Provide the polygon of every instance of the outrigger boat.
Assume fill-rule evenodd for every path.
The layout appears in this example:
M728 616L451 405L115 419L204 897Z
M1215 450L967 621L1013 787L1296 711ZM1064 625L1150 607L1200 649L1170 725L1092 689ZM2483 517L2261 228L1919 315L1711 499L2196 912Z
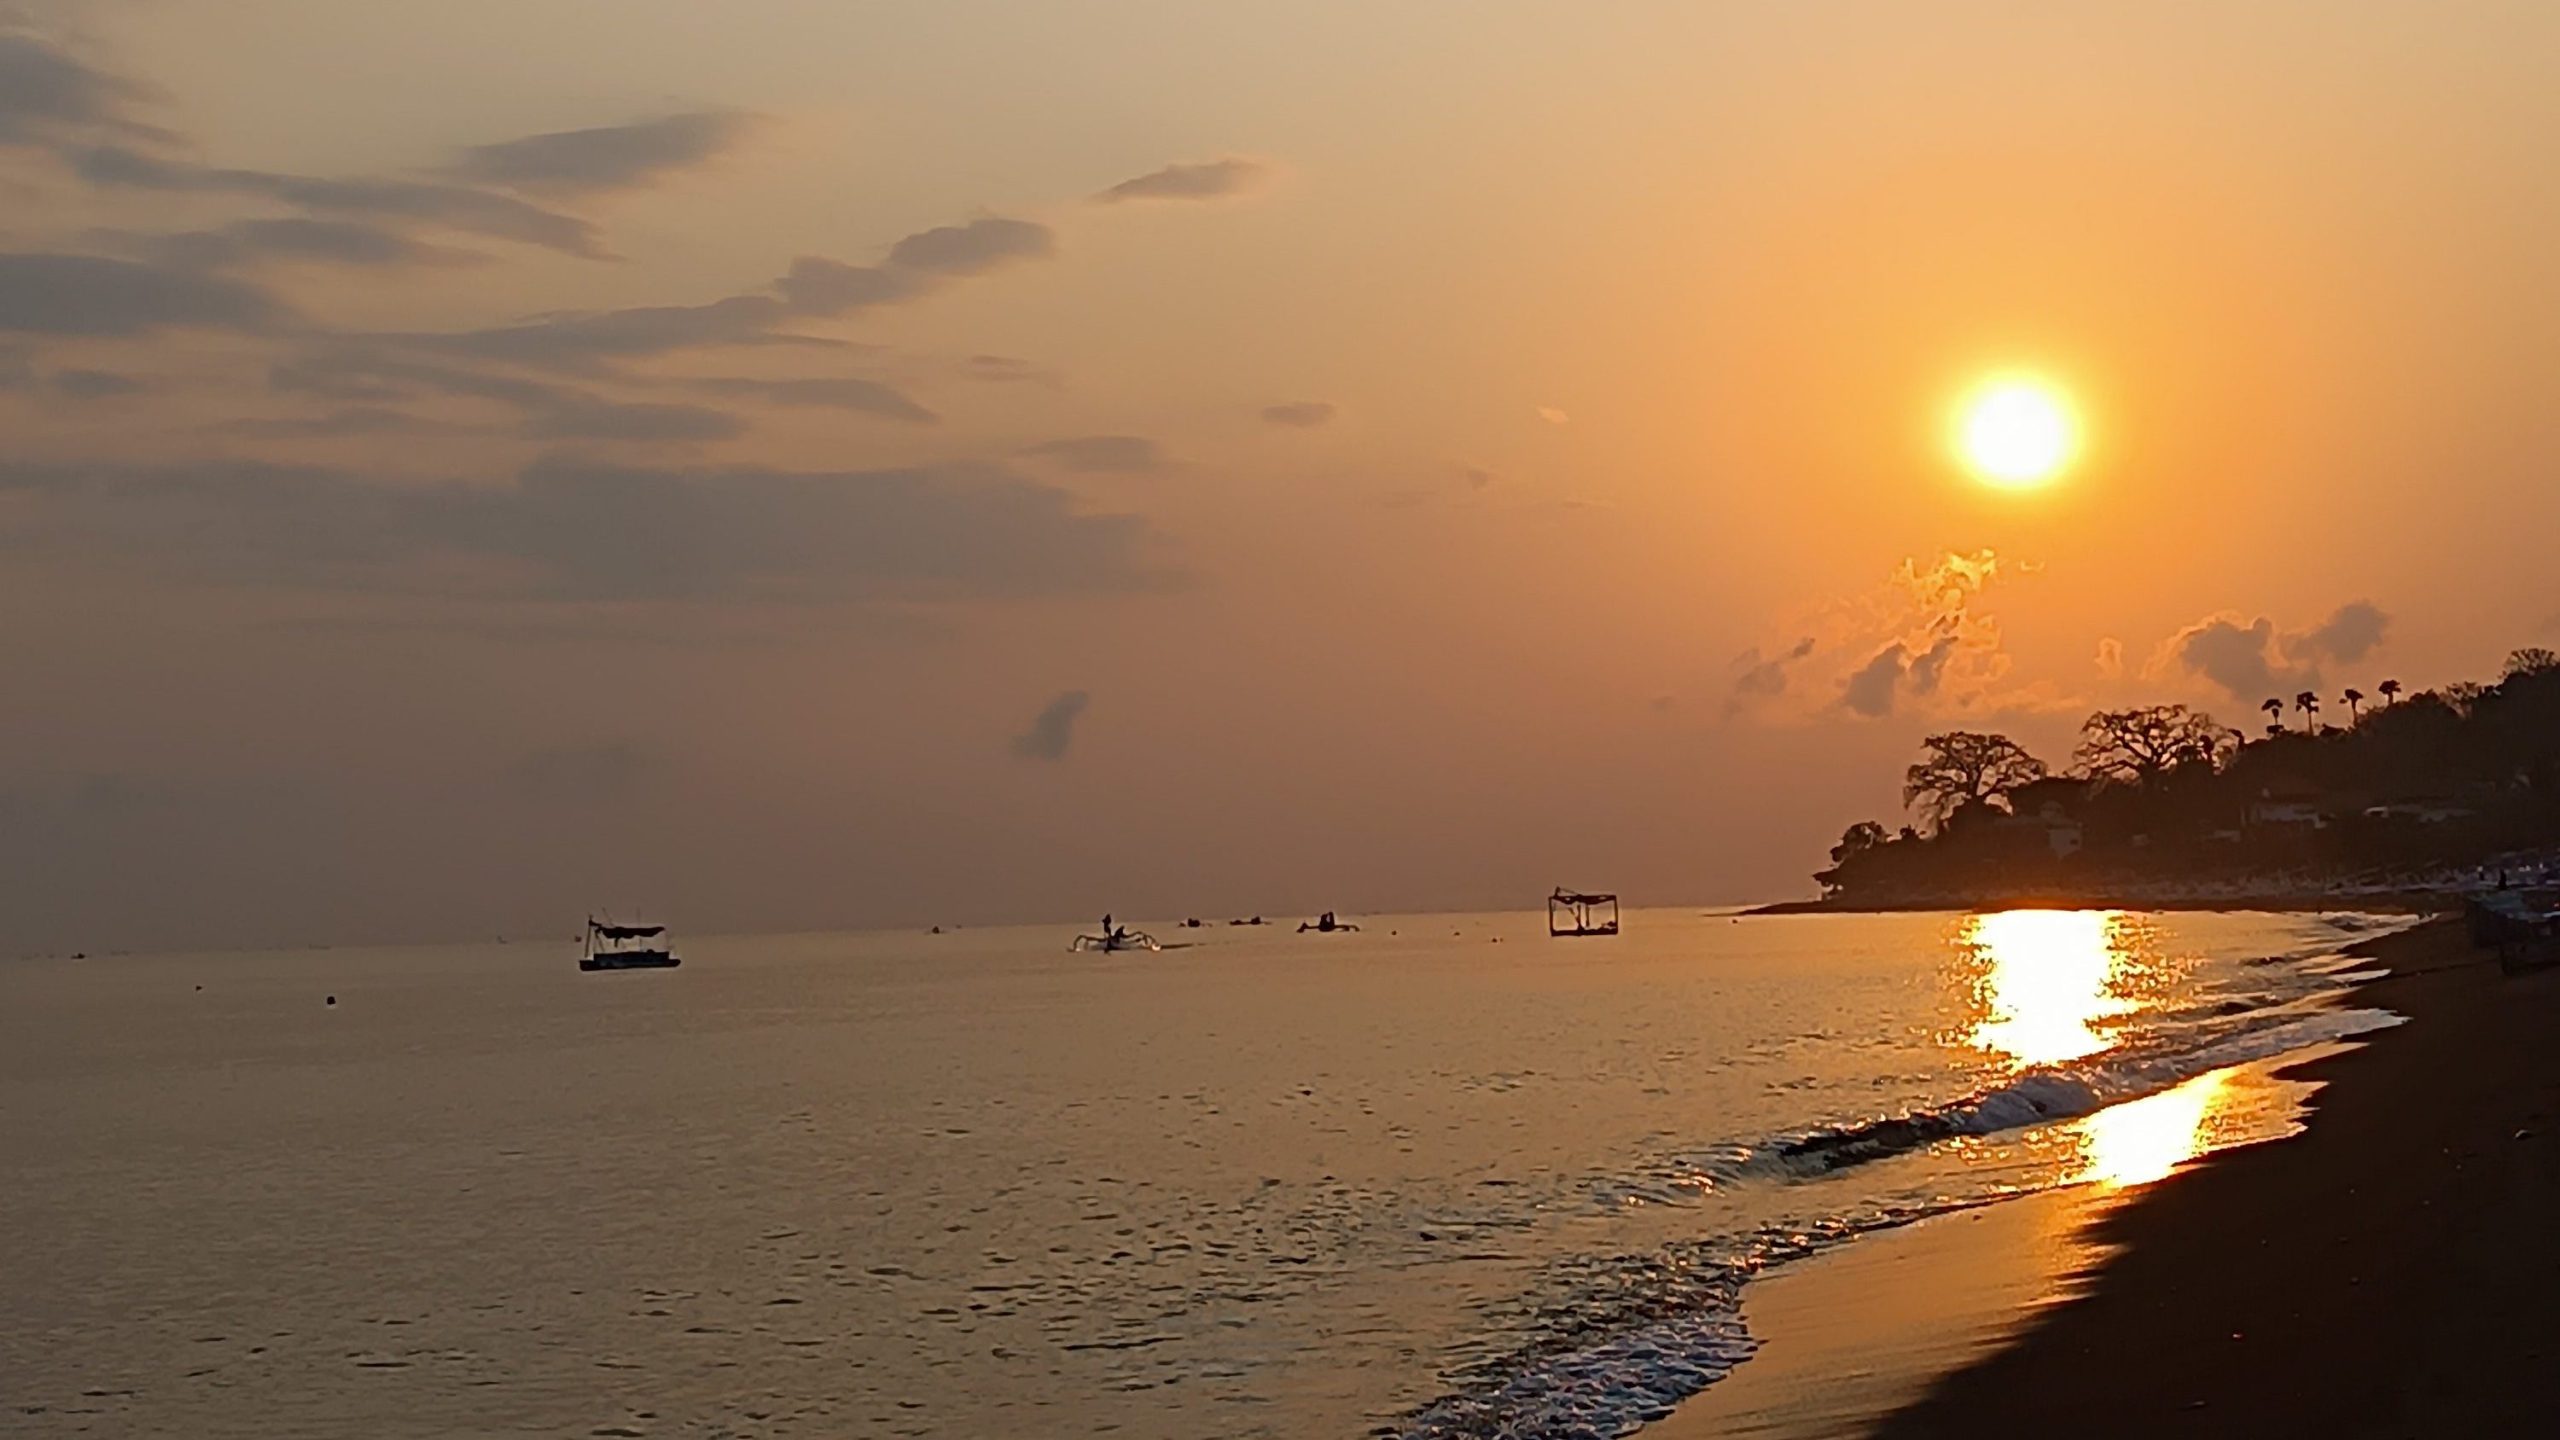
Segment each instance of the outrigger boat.
M597 921L592 915L588 918L585 942L579 964L581 971L595 971L652 968L674 968L682 963L663 938L667 927L660 925L618 925Z
M1146 932L1117 927L1102 935L1079 934L1071 944L1071 950L1077 952L1114 952L1128 950L1160 951L1167 947Z

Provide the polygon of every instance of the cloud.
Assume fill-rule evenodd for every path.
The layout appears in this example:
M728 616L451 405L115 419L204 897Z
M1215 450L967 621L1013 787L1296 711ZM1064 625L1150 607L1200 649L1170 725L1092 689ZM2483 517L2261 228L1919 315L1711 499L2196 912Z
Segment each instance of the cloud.
M1297 401L1266 406L1259 412L1262 419L1272 424L1300 428L1314 428L1328 423L1336 414L1336 408L1332 403L1315 401Z
M2154 675L2182 673L2200 677L2237 699L2253 703L2266 698L2282 698L2301 689L2322 689L2324 666L2361 662L2383 642L2391 618L2366 599L2344 604L2318 624L2301 630L2283 631L2265 615L2246 621L2230 613L2209 616L2188 626L2163 643L2148 669Z
M113 231L93 233L93 242L134 253L162 265L186 269L223 269L279 261L304 261L362 267L413 265L457 267L487 263L488 258L475 252L427 244L388 227L364 221L319 219L308 217L273 217L239 221L218 228L155 235Z
M1268 178L1269 167L1250 159L1226 158L1210 162L1168 165L1158 170L1118 183L1095 196L1096 203L1117 203L1134 200L1210 200L1238 195L1259 187Z
M890 386L875 381L846 377L810 377L783 379L710 378L689 382L696 388L710 393L756 399L779 405L827 408L921 424L935 423L940 417Z
M1540 419L1548 424L1560 426L1570 424L1571 416L1560 408L1544 405L1536 407L1535 412Z
M360 346L343 346L270 371L270 386L281 391L303 391L337 399L400 399L421 391L511 405L525 415L521 433L541 439L587 439L633 442L678 442L728 439L746 433L746 422L726 412L695 405L615 401L574 387L517 376L406 358Z
M16 491L0 540L32 544L68 564L114 560L211 584L362 591L495 600L881 602L921 604L1166 590L1181 578L1154 557L1160 538L1136 515L1085 512L1068 492L980 464L837 472L618 466L557 458L529 465L508 483L385 484L333 469L243 460L153 466L0 460L0 491Z
M974 354L961 361L961 372L969 378L990 383L1033 383L1054 386L1060 383L1060 378L1055 371L1025 359L993 354Z
M1070 690L1050 701L1033 719L1027 729L1013 739L1011 746L1013 753L1023 758L1052 762L1064 759L1072 742L1077 723L1089 704L1089 693L1082 690Z
M569 396L535 411L525 425L524 434L540 439L587 439L634 442L676 442L732 439L747 432L746 422L724 411L687 404L618 402L583 396Z
M1888 644L1846 678L1841 687L1841 704L1854 713L1870 718L1879 718L1890 714L1906 671L1909 653L1902 641Z
M1788 687L1788 667L1813 655L1817 642L1814 637L1806 636L1783 652L1764 657L1757 646L1745 651L1735 662L1738 672L1730 687L1725 710L1728 719L1754 705L1781 695Z
M1040 223L997 217L985 217L962 224L937 227L912 234L895 243L888 256L890 265L940 275L973 275L1022 260L1050 258L1055 252L1055 233Z
M988 218L911 234L892 246L887 267L855 266L813 255L800 257L767 288L698 305L665 305L544 316L520 323L465 332L394 335L380 338L403 345L513 363L575 370L592 369L604 361L660 355L694 348L788 344L837 346L840 342L784 332L776 328L797 317L833 318L855 310L917 298L961 277L978 274L1012 261L1046 256L1054 252L1048 228L1029 222Z
M540 748L525 755L505 768L500 778L525 799L548 804L592 805L622 799L640 787L657 768L655 760L628 740L605 740Z
M541 134L468 148L453 169L460 178L510 188L571 194L631 188L720 156L739 142L756 125L756 116L734 111L702 111L617 125Z
M2340 663L2353 663L2363 659L2381 644L2391 618L2368 600L2356 600L2343 605L2327 619L2301 637L2300 646L2307 653Z
M199 328L253 331L270 328L289 316L284 306L261 289L241 281L115 258L61 253L0 253L0 332L119 338L167 328Z
M554 316L524 323L463 332L381 336L389 342L477 358L570 369L590 369L603 360L646 357L694 348L775 343L770 328L787 314L785 303L771 296L749 294L691 306L652 306Z
M1146 437L1131 435L1095 435L1062 438L1023 447L1023 454L1052 460L1068 471L1084 473L1146 473L1162 468L1167 461L1156 442Z
M144 393L153 387L147 382L124 374L88 369L68 369L54 372L49 381L54 390L70 398L85 400L119 398Z
M1988 592L2035 569L1986 551L1942 554L1928 563L1908 558L1873 589L1818 606L1794 623L1802 637L1784 652L1745 651L1726 703L1725 718L1751 713L1781 720L1803 721L1843 713L1868 719L1908 713L1951 717L2066 708L2079 702L2043 684L2016 684L1998 618L1984 604Z
M125 111L128 104L148 97L144 88L101 72L32 34L0 32L0 144L58 143L86 132L104 131L153 140L168 139L165 131L132 120Z
M242 418L214 427L220 432L252 438L273 439L332 438L372 435L434 433L453 428L439 422L383 407L352 406L309 418Z
M833 318L857 309L892 303L919 295L929 286L921 277L904 271L848 264L822 257L806 256L795 259L787 273L773 285L792 313Z
M2097 643L2094 659L2094 663L2101 677L2111 681L2121 678L2124 672L2124 649L2122 643L2114 637L2102 637Z
M109 145L77 155L74 167L83 178L96 185L166 191L246 194L272 199L309 211L366 218L404 220L548 248L584 258L612 258L592 223L497 192L441 183L373 177L329 179L250 170L212 168L159 158L127 147Z

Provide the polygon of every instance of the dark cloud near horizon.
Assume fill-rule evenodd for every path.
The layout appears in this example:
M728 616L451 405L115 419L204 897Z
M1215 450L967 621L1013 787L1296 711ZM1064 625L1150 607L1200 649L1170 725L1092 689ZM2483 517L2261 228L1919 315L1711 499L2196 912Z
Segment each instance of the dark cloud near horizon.
M239 280L130 260L66 253L0 253L0 332L99 337L126 337L174 327L255 331L270 329L291 317L286 306L261 288Z
M712 378L688 382L695 388L708 393L760 400L777 405L824 408L877 416L915 424L934 424L940 417L891 386L879 382L849 377L803 377L780 379Z
M739 111L700 111L614 125L532 135L513 140L469 147L452 170L461 179L511 188L568 194L631 188L718 157L735 146L756 125L758 117Z
M1046 762L1062 761L1072 744L1077 724L1089 705L1089 692L1079 689L1064 692L1051 700L1011 742L1012 752L1019 757Z
M1298 401L1269 405L1259 410L1260 418L1271 424L1297 428L1314 428L1328 423L1337 413L1334 404L1318 401Z
M1084 473L1144 473L1159 470L1168 462L1157 442L1145 436L1110 434L1060 438L1023 447L1021 454L1050 460L1069 471Z
M1258 187L1268 175L1268 167L1257 161L1232 157L1210 162L1170 164L1158 170L1118 183L1094 197L1097 203L1111 204L1134 200L1206 200L1230 197Z
M53 559L86 565L112 560L205 583L499 600L701 602L729 601L939 603L1158 591L1181 584L1180 574L1153 558L1160 538L1140 516L1085 512L1068 492L982 464L836 472L619 466L560 457L528 465L508 484L370 482L346 470L247 460L149 466L0 460L0 491L18 491L0 539L37 543Z
M746 433L747 423L726 411L679 403L611 401L588 396L564 396L530 414L522 433L537 439L582 439L645 443L699 442L732 439Z
M2322 688L2325 665L2357 663L2371 654L2385 639L2391 618L2368 600L2354 600L2343 605L2317 625L2298 631L2281 631L2269 617L2261 616L2244 623L2234 615L2211 616L2185 628L2163 645L2163 662L2211 682L2236 699L2254 704L2266 698L2287 698L2296 690Z

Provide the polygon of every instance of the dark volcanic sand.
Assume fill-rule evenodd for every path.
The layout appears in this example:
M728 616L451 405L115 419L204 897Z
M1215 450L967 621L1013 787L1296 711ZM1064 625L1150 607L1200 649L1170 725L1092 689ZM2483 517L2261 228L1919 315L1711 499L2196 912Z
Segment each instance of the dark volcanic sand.
M1882 1437L2305 1435L2414 1437L2560 1434L2560 1119L2560 970L2510 978L2466 943L2459 923L2438 921L2365 948L2397 972L2363 993L2410 1019L2364 1048L2297 1071L2324 1081L2308 1133L2285 1143L2226 1153L2165 1180L2102 1222L2102 1238L2128 1248L2100 1265L2086 1297L2054 1308L2016 1344L1951 1375L1875 1432Z

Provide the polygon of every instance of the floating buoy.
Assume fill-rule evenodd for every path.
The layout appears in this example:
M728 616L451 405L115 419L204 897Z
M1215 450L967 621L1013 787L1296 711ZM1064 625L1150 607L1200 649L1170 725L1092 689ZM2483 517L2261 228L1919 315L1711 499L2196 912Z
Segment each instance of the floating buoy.
M334 994L326 996L326 1005L332 1007L337 1004L337 1000Z

